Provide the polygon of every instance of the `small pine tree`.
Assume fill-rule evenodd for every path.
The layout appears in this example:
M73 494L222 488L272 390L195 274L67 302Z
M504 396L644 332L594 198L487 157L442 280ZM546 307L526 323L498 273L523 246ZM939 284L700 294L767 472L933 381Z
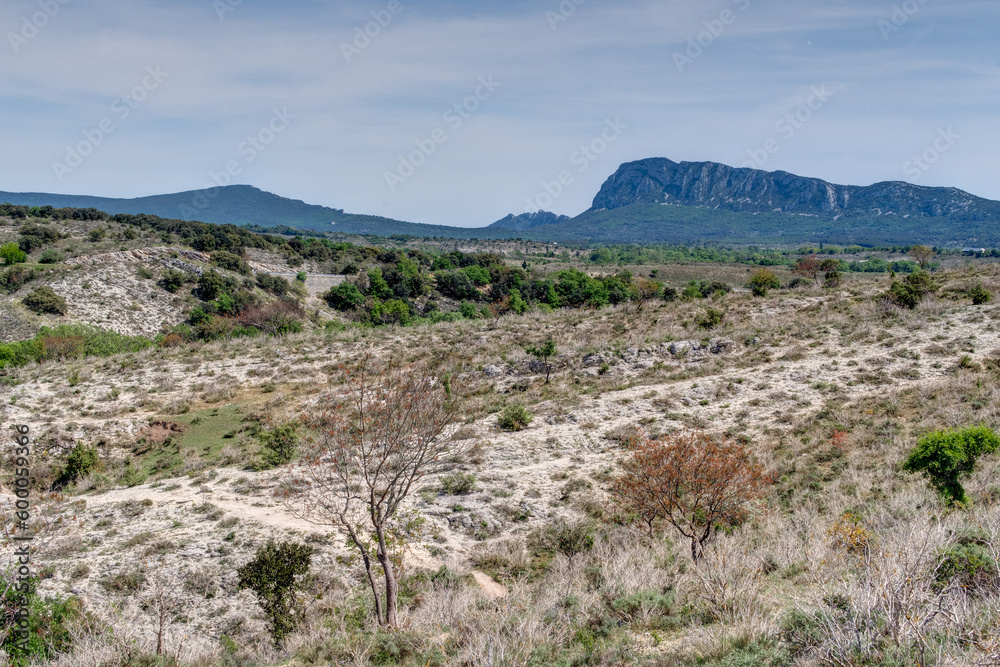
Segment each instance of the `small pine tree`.
M531 345L525 348L526 353L540 360L545 364L546 374L545 384L549 383L551 367L549 359L557 354L557 349L553 339L550 335L544 343L539 346Z

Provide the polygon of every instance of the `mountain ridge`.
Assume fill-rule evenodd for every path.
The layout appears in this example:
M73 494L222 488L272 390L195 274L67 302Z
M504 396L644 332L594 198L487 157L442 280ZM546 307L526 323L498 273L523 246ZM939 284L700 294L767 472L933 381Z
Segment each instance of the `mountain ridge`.
M864 186L834 184L822 179L800 176L783 171L770 172L744 167L735 167L713 162L675 162L666 158L650 158L623 164L602 186L589 211L612 210L634 204L678 204L688 206L713 206L740 213L776 212L797 214L866 216L891 214L922 217L968 214L977 210L1000 221L1000 202L984 199L956 188L939 188L916 185L901 181L887 181Z
M589 210L573 217L543 211L510 215L484 227L456 227L408 222L370 215L358 214L287 198L245 184L130 199L117 199L87 196L0 192L0 201L31 206L51 205L101 209L109 213L141 213L213 223L269 228L284 226L313 231L384 236L402 235L462 239L518 238L567 243L819 243L981 245L1000 246L1000 202L979 197L956 188L920 186L900 181L887 181L865 186L836 184L783 171L766 171L711 162L675 162L667 158L649 158L622 164L602 185Z

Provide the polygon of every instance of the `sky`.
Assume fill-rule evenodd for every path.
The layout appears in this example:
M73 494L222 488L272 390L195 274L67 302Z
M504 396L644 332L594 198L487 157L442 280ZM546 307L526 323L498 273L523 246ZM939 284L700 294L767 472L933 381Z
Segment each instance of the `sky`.
M446 0L284 0L3 0L0 20L0 190L133 197L198 189L216 184L245 183L290 198L360 213L433 224L481 227L512 213L542 209L573 216L589 208L602 183L624 162L653 157L781 170L848 185L903 180L923 185L957 187L983 197L1000 199L1000 158L998 41L1000 3L995 0L493 0L485 2Z

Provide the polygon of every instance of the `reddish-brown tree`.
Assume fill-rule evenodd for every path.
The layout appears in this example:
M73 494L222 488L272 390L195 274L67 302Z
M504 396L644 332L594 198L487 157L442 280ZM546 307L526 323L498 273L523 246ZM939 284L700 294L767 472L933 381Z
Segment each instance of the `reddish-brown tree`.
M635 284L635 300L637 304L637 310L641 310L645 303L662 295L663 291L663 284L656 281L643 278L639 278Z
M818 284L819 278L822 271L821 264L817 259L815 255L811 255L799 259L793 267L792 272L811 279Z
M380 625L396 625L399 563L394 563L393 545L400 539L400 505L423 476L442 471L448 465L443 456L461 453L443 433L456 416L457 406L442 383L428 372L391 363L382 364L368 352L355 365L340 367L345 383L343 390L322 399L302 420L315 435L304 444L300 463L285 486L286 502L292 512L307 520L331 526L343 532L362 559L375 602L375 611ZM384 581L384 609L378 582L374 559Z
M494 319L494 325L498 325L500 319L512 311L512 299L509 294L488 305L489 309Z
M746 448L730 440L714 438L702 431L676 433L661 440L649 438L644 434L633 442L630 453L623 463L623 473L614 483L613 491L617 497L652 529L655 523L665 520L690 541L692 558L698 560L716 527L738 524L747 518L750 504L764 497L771 482L760 465L754 461Z

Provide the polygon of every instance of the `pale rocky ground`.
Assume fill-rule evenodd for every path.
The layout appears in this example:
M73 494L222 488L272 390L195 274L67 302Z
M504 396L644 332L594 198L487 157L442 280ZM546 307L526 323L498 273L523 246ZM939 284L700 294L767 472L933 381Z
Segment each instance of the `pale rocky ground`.
M514 434L497 431L494 414L460 426L461 437L481 443L484 458L463 468L477 476L471 495L445 495L431 478L411 498L411 507L427 518L427 535L407 556L408 567L434 569L443 564L472 575L488 595L503 595L503 586L470 566L470 556L485 543L525 533L560 516L578 516L589 501L600 500L621 448L617 438L635 426L654 432L692 426L754 437L821 410L829 398L860 399L933 382L952 371L964 354L977 363L993 357L1000 347L999 308L942 303L883 326L874 322L845 337L836 326L836 306L849 294L758 300L732 295L749 310L750 323L741 330L765 332L745 339L678 341L595 350L582 332L577 344L562 344L552 380L572 386L569 392L530 406L536 417L528 429ZM259 627L260 617L249 594L236 592L235 571L267 537L303 539L317 546L314 568L334 587L358 581L358 571L336 562L346 552L340 537L294 516L271 495L282 477L274 471L258 473L224 467L133 487L69 497L60 508L71 519L42 554L53 575L43 583L46 593L77 593L95 605L114 596L100 582L141 567L185 583L192 605L192 623L211 636ZM200 346L196 352L149 351L138 356L139 364L110 359L22 369L22 385L0 388L0 421L30 424L35 434L50 433L65 444L106 438L109 453L129 444L160 414L175 414L178 404L196 408L255 398L289 419L313 402L335 364L359 351L365 342L305 334L282 341L240 341ZM540 323L492 327L488 323L440 325L424 332L434 347L463 342L476 369L460 381L492 383L497 393L541 383L540 369L521 353L504 359L496 351L501 340L565 326L556 314L540 317ZM815 312L811 334L790 339L780 323L804 312ZM611 310L588 315L589 327L603 326L631 312ZM408 345L412 331L400 330L381 339L381 346ZM277 383L276 392L260 395L261 382ZM79 385L69 387L68 370L79 370ZM108 400L110 388L120 387L120 397Z

